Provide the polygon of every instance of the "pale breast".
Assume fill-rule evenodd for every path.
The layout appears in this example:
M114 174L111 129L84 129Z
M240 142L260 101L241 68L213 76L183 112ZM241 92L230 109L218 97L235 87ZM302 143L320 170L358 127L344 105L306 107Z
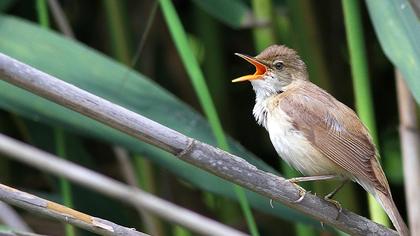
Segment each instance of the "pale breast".
M288 163L291 166L296 169L304 175L308 176L321 175L327 175L334 174L341 175L341 173L337 173L340 169L337 165L324 156L310 144L310 142L304 137L302 133L294 128L289 116L280 109L279 108L267 113L267 120L266 127L269 133L271 141L275 149L282 159Z

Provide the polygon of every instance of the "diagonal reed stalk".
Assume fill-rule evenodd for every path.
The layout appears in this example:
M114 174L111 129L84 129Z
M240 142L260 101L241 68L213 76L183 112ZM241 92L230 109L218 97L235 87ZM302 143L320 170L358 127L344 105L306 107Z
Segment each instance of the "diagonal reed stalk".
M353 86L355 97L356 109L359 116L370 132L374 141L378 148L378 141L374 114L373 101L369 80L364 41L363 30L360 12L359 1L353 0L342 0L346 32L348 46L350 57L353 82ZM369 209L371 217L374 221L389 226L388 218L381 206L376 201L372 196L368 194Z
M63 204L69 208L73 208L72 190L69 182L65 178L60 177L59 179L60 193L62 197ZM54 128L54 132L55 150L58 156L63 157L61 158L66 158L66 142L65 135L62 129L58 128ZM47 1L45 0L37 0L36 5L37 3L37 12L39 24L44 28L47 29L49 28L49 21ZM65 227L66 236L75 236L75 229L71 224L66 224Z
M224 150L229 151L229 146L226 137L224 133L212 99L211 97L202 72L195 57L190 49L185 31L174 7L170 0L160 0L160 5L165 19L181 59L190 78L201 105L209 122L219 147ZM241 187L234 185L234 189L242 210L244 214L250 231L253 236L257 236L259 235L257 227L244 191Z

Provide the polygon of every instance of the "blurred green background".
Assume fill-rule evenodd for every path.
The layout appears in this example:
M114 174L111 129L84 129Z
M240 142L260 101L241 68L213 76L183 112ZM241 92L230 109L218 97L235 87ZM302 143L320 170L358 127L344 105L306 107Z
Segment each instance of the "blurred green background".
M378 1L336 0L321 1L305 0L148 0L58 1L73 33L64 34L48 1L1 0L0 5L0 51L66 81L188 135L237 154L262 169L287 176L300 176L282 162L273 149L266 131L257 125L252 115L254 94L249 83L233 84L229 82L236 77L253 72L253 68L236 56L234 52L255 55L272 43L284 44L297 50L307 64L311 80L357 111L377 139L385 172L390 182L395 201L404 216L405 210L401 156L398 132L398 112L394 77L395 64L401 70L415 96L420 97L418 76L420 52L416 39L420 40L419 24L415 8L407 1L382 1L382 6L378 6ZM128 136L6 83L0 80L0 132L6 134L117 179L126 182L125 173L114 149L120 147L126 150L140 187L160 197L254 235L333 235L342 234L277 203L271 208L269 199L233 186L227 182L180 161L149 145L143 144ZM78 210L142 231L162 235L195 235L188 230L155 217L152 226L145 225L136 211L126 205L2 157L0 161L0 182L73 207ZM336 196L344 207L369 217L368 203L364 189L353 183L348 185ZM89 233L47 220L22 212L23 217L36 232L54 235L88 235ZM335 183L326 181L306 187L322 195L332 190ZM393 38L394 30L399 30L398 38ZM379 211L378 221L384 222Z

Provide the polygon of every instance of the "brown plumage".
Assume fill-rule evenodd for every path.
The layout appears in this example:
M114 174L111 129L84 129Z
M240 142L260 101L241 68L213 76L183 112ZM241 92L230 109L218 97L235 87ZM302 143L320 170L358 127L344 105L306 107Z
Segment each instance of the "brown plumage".
M398 231L402 235L409 235L408 230L393 201L388 183L378 160L378 154L367 129L356 115L354 111L308 80L305 64L299 57L295 51L284 46L272 45L256 57L237 54L253 64L257 69L257 73L239 78L233 82L250 80L256 95L256 104L253 112L257 122L265 127L276 150L287 163L307 176L319 176L334 175L343 180L350 179L359 183L380 202Z
M301 131L311 144L325 156L342 168L352 173L355 177L369 180L378 189L387 195L387 185L386 180L382 180L375 175L372 168L372 162L377 162L375 147L372 142L369 134L367 130L353 111L345 105L335 99L326 92L310 82L301 81L298 83L294 83L288 90L273 97L270 101L271 109L274 110L277 106L285 112L291 119L296 130Z

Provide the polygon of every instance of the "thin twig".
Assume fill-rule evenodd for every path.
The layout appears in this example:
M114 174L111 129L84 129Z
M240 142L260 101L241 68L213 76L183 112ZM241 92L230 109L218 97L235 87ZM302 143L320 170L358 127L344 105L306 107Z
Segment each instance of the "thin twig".
M0 199L7 203L24 209L38 215L50 218L79 227L94 233L102 235L119 236L148 236L146 234L139 232L134 229L121 226L109 221L99 218L91 216L64 206L15 189L2 184L0 184Z
M72 39L76 38L75 37L74 34L66 17L60 5L57 0L48 0L48 4L51 10L54 19L57 24L57 25L61 32L63 32L64 35Z
M115 198L127 203L131 204L137 208L142 208L163 218L182 225L201 234L208 235L221 235L244 236L245 234L215 221L183 208L177 206L173 204L141 190L124 184L115 180L82 167L26 144L10 138L0 133L0 152L14 159L35 167L41 170L49 172L57 175L113 198ZM83 221L84 217L78 217L74 215L75 219Z
M416 114L416 104L400 72L396 69L396 77L400 125L399 129L400 135L402 153L404 172L404 182L408 215L410 230L413 235L420 235L420 185L419 187L420 179L420 138L418 130Z
M150 10L150 14L146 23L146 25L144 31L142 35L139 43L134 55L130 63L130 67L133 68L134 68L136 64L140 57L144 47L149 35L151 27L153 24L156 14L158 7L158 2L159 1L155 0L154 1L152 4L152 9Z
M352 235L367 235L371 234L382 235L396 235L396 232L349 211L344 209L337 220L337 210L334 205L312 194L306 194L305 198L296 205L295 200L300 197L300 191L294 185L282 178L258 169L254 166L240 158L204 143L202 143L126 109L76 87L0 53L0 76L3 80L32 92L108 125L148 143L158 147L175 155L180 159L221 177L265 196L269 199L278 201L307 215L337 228ZM40 168L46 169L49 163L40 163ZM55 167L49 171L58 171ZM104 188L109 189L105 184Z
M127 70L123 76L122 77L121 84L124 85L128 78L128 77L136 65L138 60L139 60L149 35L152 24L153 25L158 7L158 0L154 0L152 4L152 8L146 24L145 28L135 52L133 57L131 60L130 64L127 68Z
M32 230L20 216L14 209L4 202L0 200L0 223L2 223L12 229L22 231L29 232L33 232Z

